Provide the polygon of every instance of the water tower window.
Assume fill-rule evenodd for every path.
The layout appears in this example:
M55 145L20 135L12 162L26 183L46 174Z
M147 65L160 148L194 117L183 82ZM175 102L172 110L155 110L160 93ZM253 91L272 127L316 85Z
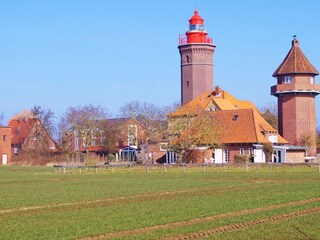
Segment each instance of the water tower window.
M186 57L187 64L188 63L190 63L190 58L188 54Z
M188 89L189 85L189 81L186 81L186 86Z
M292 83L292 76L285 76L284 81L285 84L289 84Z
M314 79L316 79L314 77L310 77L310 83L313 84L315 83Z

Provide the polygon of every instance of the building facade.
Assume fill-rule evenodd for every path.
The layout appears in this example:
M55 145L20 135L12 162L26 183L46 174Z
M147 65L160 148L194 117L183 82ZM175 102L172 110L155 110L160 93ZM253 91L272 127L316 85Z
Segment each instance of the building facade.
M11 119L8 124L12 130L11 143L13 150L13 154L19 154L21 150L26 151L40 151L55 152L59 151L57 143L53 139L47 131L39 118L33 116L31 112L26 113L25 111L20 114L18 114Z
M10 164L11 160L11 152L12 154L11 145L11 127L1 126L0 127L0 165L6 165Z

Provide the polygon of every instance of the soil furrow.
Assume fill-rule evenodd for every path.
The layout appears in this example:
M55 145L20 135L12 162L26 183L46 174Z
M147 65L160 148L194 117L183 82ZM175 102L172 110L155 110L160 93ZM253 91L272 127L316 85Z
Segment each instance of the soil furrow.
M263 211L273 210L289 206L293 206L311 203L320 201L320 198L313 198L311 199L298 201L279 204L263 207L251 209L244 210L217 215L210 216L202 218L197 218L185 221L168 223L166 224L158 225L142 228L129 230L118 232L107 233L102 235L84 238L81 240L92 240L109 239L119 237L127 236L137 234L142 234L147 232L160 230L163 229L169 229L182 227L200 223L216 220L244 215L258 212ZM224 231L222 226L218 231ZM248 225L250 223L243 223ZM267 221L263 219L262 221Z
M37 206L20 208L4 210L0 210L0 218L4 218L14 216L30 215L35 214L46 213L51 212L70 211L74 210L90 208L103 207L121 204L141 203L141 202L175 198L193 196L196 194L197 196L214 194L226 192L239 190L243 190L244 188L215 189L206 188L200 189L194 189L185 191L171 192L166 192L150 194L139 195L124 197L101 199L90 201L68 203L54 204L53 205Z
M256 226L257 225L264 224L277 221L285 220L295 218L320 212L320 207L316 207L311 209L285 214L263 219L255 220L243 223L234 224L222 227L215 228L210 230L202 231L182 236L171 237L167 238L163 238L162 240L178 240L195 239L204 238L202 237L206 236L223 233L224 232L235 231L250 227Z

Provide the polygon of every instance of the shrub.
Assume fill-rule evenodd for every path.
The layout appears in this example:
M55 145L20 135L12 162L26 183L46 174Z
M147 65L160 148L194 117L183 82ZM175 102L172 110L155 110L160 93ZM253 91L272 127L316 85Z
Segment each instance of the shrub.
M111 162L115 160L115 155L113 154L108 154L108 161Z
M251 155L235 155L234 158L235 162L238 163L243 163L247 162L252 159Z

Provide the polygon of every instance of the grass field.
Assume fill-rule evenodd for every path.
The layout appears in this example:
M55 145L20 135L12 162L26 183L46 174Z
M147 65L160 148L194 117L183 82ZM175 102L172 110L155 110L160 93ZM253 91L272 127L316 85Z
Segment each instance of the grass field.
M80 175L79 170L57 171L49 167L0 167L0 239L145 239L215 239L320 239L320 174L317 167L300 166L295 168L287 166L273 166L272 171L266 166L249 167L248 171L245 167L205 167L195 167L183 169L178 167L170 168L165 172L163 168L151 168L148 173L144 167L125 168L100 170L97 174L94 170L83 170Z

